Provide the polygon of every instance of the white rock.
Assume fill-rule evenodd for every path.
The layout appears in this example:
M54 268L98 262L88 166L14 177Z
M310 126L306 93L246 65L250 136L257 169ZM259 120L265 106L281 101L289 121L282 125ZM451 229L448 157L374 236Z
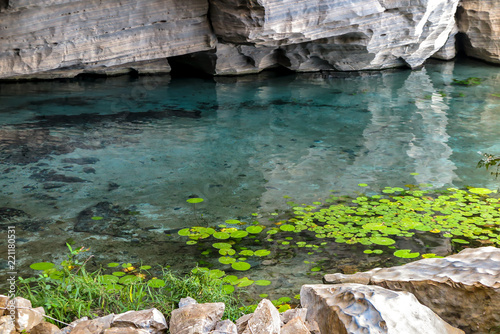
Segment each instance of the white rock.
M267 299L262 299L258 305L255 311L249 319L246 327L242 334L255 334L259 333L266 334L280 334L281 321L279 313L275 306Z
M237 327L232 321L228 320L223 320L225 321L219 321L216 326L214 330L209 333L211 334L238 334Z
M195 334L200 333L207 334L214 330L217 323L222 317L225 307L224 303L205 303L203 304L191 304L172 311L170 322L170 327L169 329L171 334Z
M40 307L32 309L32 305L30 301L21 297L16 297L12 300L15 306L15 317L14 324L17 331L29 331L35 326L42 322L45 314L43 307Z
M0 317L0 333L3 334L14 334L16 333L16 329L14 323L14 322L11 316L7 315L8 316L4 316Z
M217 36L226 46L219 48L219 42L215 55L216 61L215 72L219 74L235 74L237 68L243 68L247 71L255 71L278 65L297 71L311 71L332 69L345 71L358 70L373 70L407 65L413 68L421 66L425 60L433 55L444 46L455 26L454 17L459 0L426 0L412 1L411 5L406 1L353 0L349 1L325 0L311 0L299 2L295 0L262 0L257 3L232 0L211 0L211 21Z
M152 334L163 333L168 327L165 318L162 313L155 308L150 309L138 311L129 311L115 316L111 324L111 327L118 327L133 328L142 329L147 331Z
M157 59L210 49L214 47L215 39L206 16L208 11L208 0L141 0L103 1L91 0L87 1L67 0L10 0L8 9L0 11L0 21L2 25L0 44L0 78L34 73L71 66L84 69L106 67Z
M340 333L353 334L357 333L374 334L459 334L464 332L449 325L427 307L419 303L413 295L407 292L396 292L376 286L370 286L351 283L353 284L323 285L304 285L301 290L301 304L308 309L307 319L316 320L321 333Z
M393 290L411 292L423 304L430 308L447 322L468 332L479 333L489 333L500 324L500 260L500 249L493 247L483 247L466 249L457 254L443 258L424 259L401 266L389 268L377 268L366 272L349 275L337 274L325 275L323 282L333 284L363 281L367 284L378 285Z
M310 332L304 322L299 316L296 317L292 319L281 328L281 334L310 334Z

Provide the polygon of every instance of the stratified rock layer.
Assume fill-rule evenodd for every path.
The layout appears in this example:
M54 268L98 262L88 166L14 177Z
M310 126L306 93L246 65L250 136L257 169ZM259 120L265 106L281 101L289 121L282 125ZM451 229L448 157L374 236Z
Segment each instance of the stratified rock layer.
M248 1L226 0L211 0L211 19L217 38L224 43L219 43L215 55L217 62L214 70L215 74L238 74L253 71L258 72L264 68L279 65L296 71L335 70L347 71L354 70L381 69L406 65L414 68L420 66L428 58L437 52L446 42L455 25L454 15L459 0L435 0L405 1L383 0L353 0L349 1L323 0L298 1L294 0L279 1L275 0Z
M61 68L94 68L115 66L142 61L163 58L210 49L214 47L215 40L207 19L208 5L207 0L191 0L187 1L169 0L125 0L121 1L75 0L10 0L8 8L0 11L0 78L40 72Z
M419 303L413 295L407 292L401 292L391 291L380 287L355 284L341 284L337 285L304 285L301 290L301 305L308 308L307 319L312 319L316 321L322 333L338 333L355 334L359 333L372 334L459 334L464 332L447 324L427 307Z
M354 282L358 283L378 285L391 290L412 292L422 304L427 306L449 323L472 333L490 333L500 326L500 272L500 249L492 247L485 247L474 249L466 249L458 254L442 258L424 259L398 267L386 268L377 268L366 272L349 275L337 274L325 275L324 282L333 284Z
M500 0L461 0L461 6L457 12L458 25L461 32L465 33L464 47L467 55L494 63L500 63Z

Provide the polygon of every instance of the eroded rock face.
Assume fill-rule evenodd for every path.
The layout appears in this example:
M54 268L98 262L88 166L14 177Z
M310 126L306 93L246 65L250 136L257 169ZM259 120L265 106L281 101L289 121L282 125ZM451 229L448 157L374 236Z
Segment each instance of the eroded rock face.
M267 334L280 334L281 321L279 313L275 306L267 299L262 299L258 305L255 311L249 319L244 330L242 334L266 333Z
M279 1L275 0L249 1L223 0L211 0L211 21L217 36L224 44L219 43L215 55L210 55L217 58L215 69L216 74L235 74L235 68L242 68L246 71L257 71L267 67L280 65L296 71L311 71L332 69L346 71L368 69L381 69L406 65L413 68L418 67L428 58L437 52L446 42L455 25L454 15L459 0L428 0L412 1L411 5L406 1L384 0L354 0L350 1L316 0L298 2L294 0Z
M464 332L449 325L427 307L419 303L411 293L391 291L377 286L370 286L351 283L352 284L324 285L304 285L301 290L301 305L308 309L307 318L315 320L318 324L321 333L353 333L422 334L444 334L451 333L458 334Z
M213 303L197 304L191 303L171 312L170 327L169 329L171 334L207 333L208 333L215 329L217 324L221 319L223 315L225 307L224 303Z
M472 333L489 333L500 326L500 262L500 249L493 247L484 247L473 249L466 249L459 253L445 258L424 259L401 266L389 268L377 268L366 272L349 275L337 274L325 275L324 282L333 284L354 282L366 284L378 285L391 290L411 292L423 304L430 308L446 321L451 324Z
M46 71L65 67L95 69L163 58L210 49L214 47L215 40L207 19L208 5L207 0L191 0L187 1L169 0L82 1L78 0L10 0L7 7L0 11L0 78ZM143 69L145 64L141 63Z
M464 46L467 55L473 57L494 63L500 63L500 2L497 0L461 0L461 6L457 12L458 25L461 32L465 34Z
M129 311L115 316L112 321L111 327L120 328L132 328L141 329L146 331L151 334L158 334L163 333L167 330L168 326L164 317L162 313L155 308L150 309L138 311Z

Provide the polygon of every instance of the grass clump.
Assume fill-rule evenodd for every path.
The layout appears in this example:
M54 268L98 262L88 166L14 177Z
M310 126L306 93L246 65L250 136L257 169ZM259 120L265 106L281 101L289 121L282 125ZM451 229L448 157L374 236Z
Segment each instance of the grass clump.
M180 299L189 296L195 299L200 303L213 302L224 302L226 306L224 319L237 320L243 313L239 300L237 295L224 289L221 277L224 273L220 271L212 271L201 268L196 268L186 275L175 274L167 268L159 268L156 272L156 276L150 275L151 266L136 267L129 263L122 264L112 263L107 266L112 270L117 270L109 274L105 273L109 270L103 268L90 272L86 271L85 264L92 256L87 257L85 261L80 261L81 255L89 249L82 248L74 251L68 244L70 251L69 258L58 265L47 262L34 263L31 267L42 272L37 276L28 278L19 278L18 296L29 299L34 307L43 306L47 315L64 323L68 323L85 316L93 318L113 313L117 314L132 310L140 310L152 308L156 308L163 313L168 321L171 313L178 305Z

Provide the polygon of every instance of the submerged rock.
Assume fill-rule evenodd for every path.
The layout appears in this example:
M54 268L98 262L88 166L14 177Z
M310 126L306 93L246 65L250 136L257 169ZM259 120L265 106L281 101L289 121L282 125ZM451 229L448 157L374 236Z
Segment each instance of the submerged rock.
M317 322L321 333L370 333L377 334L381 333L394 334L463 334L464 332L449 325L427 307L419 303L415 296L407 292L396 292L376 286L370 286L351 283L352 284L324 285L304 285L301 290L301 306L308 308L307 319L312 319Z
M391 290L411 292L420 302L434 311L447 322L468 332L477 333L489 333L500 326L500 262L500 249L493 247L474 248L466 249L457 254L443 258L424 259L401 266L389 268L378 268L368 271L351 275L335 274L325 275L324 283L336 284L353 282L367 284L378 285Z
M100 202L94 206L90 207L79 213L74 226L74 232L84 232L96 234L104 234L116 236L125 236L133 234L134 231L139 228L137 221L137 216L130 214L130 210L123 209L120 207L109 202Z

